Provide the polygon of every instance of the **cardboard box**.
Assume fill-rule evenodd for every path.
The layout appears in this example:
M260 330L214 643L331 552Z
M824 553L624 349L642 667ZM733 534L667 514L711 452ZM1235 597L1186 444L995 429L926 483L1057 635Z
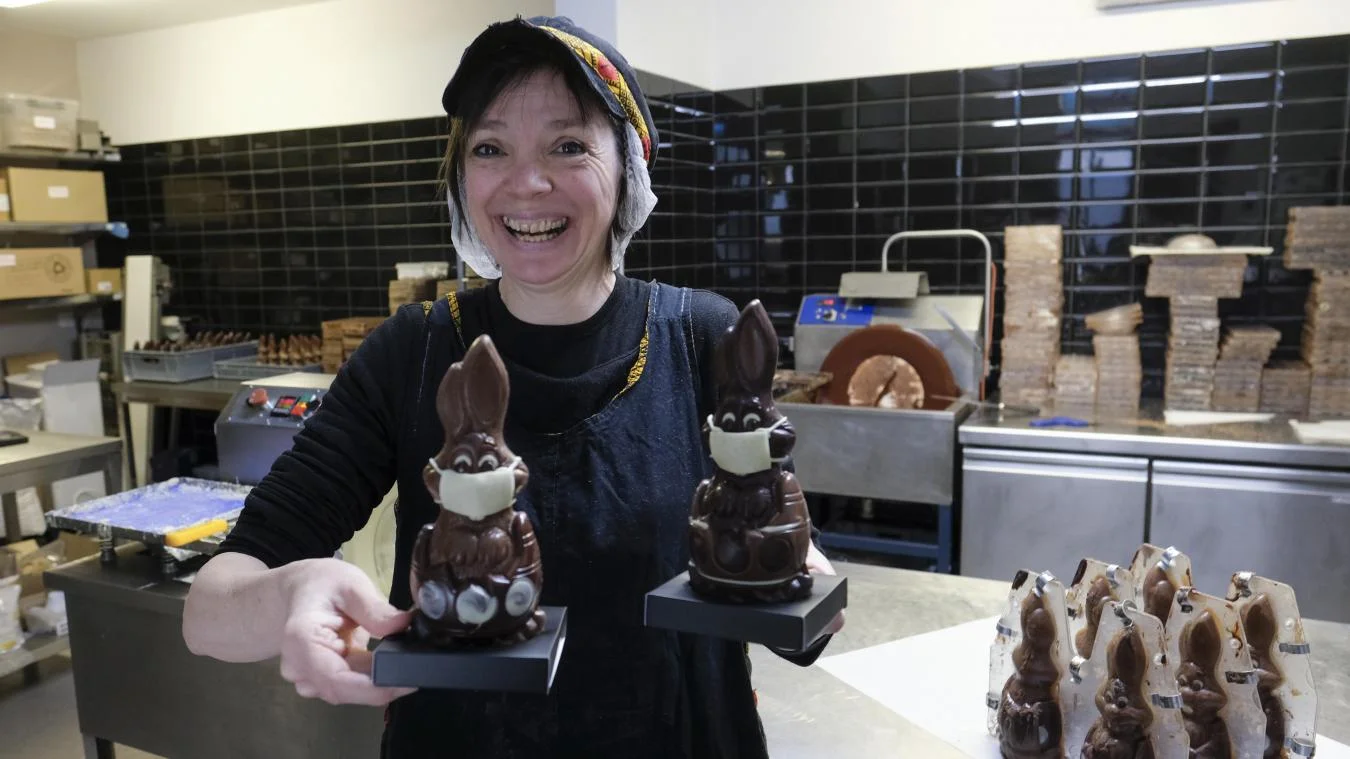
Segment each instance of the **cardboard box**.
M6 221L10 221L10 201L8 191L8 183L6 177L0 176L0 222Z
M82 251L78 248L0 248L0 300L33 298L83 294L86 290Z
M98 542L93 539L72 533L64 532L55 541L39 547L35 540L26 540L3 547L0 551L11 556L17 568L22 598L45 592L43 572L64 566L99 552ZM8 564L9 560L0 560L0 564Z
M19 94L7 93L0 96L0 147L40 148L61 151L75 151L78 145L78 125L79 101Z
M333 339L339 339L345 336L362 337L377 327L384 321L385 317L358 316L322 322L322 337L327 341Z
M11 220L15 222L84 223L108 222L108 214L104 177L101 172L22 168L8 168L7 173L11 210Z
M114 295L123 293L122 276L122 269L92 269L86 270L86 283L88 293L96 295Z

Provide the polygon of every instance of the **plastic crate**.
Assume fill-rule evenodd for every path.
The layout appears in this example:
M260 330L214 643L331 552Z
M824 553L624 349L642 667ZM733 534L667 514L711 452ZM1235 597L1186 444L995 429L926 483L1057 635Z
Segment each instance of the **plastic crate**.
M309 363L297 365L267 364L258 362L253 358L246 357L218 360L213 364L213 376L218 379L230 379L249 380L258 379L296 372L307 372L318 373L322 371L322 365L318 363Z
M257 355L258 341L250 341L244 343L176 352L156 351L124 351L123 356L123 375L125 381L147 381L177 383L213 378L214 363L219 360Z

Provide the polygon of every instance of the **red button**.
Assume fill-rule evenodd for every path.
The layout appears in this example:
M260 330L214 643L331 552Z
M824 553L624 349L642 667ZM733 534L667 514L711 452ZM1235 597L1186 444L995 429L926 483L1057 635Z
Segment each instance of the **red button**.
M250 393L247 402L250 407L257 407L265 405L268 401L268 395L265 388L254 388Z

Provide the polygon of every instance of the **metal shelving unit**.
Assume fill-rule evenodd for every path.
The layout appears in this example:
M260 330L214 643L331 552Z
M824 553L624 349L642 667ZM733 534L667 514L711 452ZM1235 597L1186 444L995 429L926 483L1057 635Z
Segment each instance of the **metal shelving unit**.
M123 222L68 222L46 223L24 222L0 222L0 236L30 234L69 237L76 237L88 235L111 234L125 240L129 233L127 225Z
M121 294L102 296L87 294L76 295L0 301L0 319L12 314L99 306L115 302L120 302L122 298Z
M121 153L115 148L99 152L80 151L64 152L36 149L9 148L0 151L0 164L33 163L48 163L57 162L67 165L85 165L92 166L109 163L121 162Z

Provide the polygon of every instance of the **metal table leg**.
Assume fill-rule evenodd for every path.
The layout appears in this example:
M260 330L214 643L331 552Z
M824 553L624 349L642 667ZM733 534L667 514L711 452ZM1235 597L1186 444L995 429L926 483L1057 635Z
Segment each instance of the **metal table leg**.
M22 537L18 515L17 494L13 492L0 493L0 508L3 512L3 522L5 529L5 536L9 542L19 541Z
M108 740L85 734L83 738L84 751L85 759L115 759L115 750L113 744Z
M130 413L130 404L124 400L121 404L122 427L123 425L122 435L124 442L124 450L127 463L128 483L131 489L137 488L137 479L135 455L135 448L133 443L132 426L132 421Z

